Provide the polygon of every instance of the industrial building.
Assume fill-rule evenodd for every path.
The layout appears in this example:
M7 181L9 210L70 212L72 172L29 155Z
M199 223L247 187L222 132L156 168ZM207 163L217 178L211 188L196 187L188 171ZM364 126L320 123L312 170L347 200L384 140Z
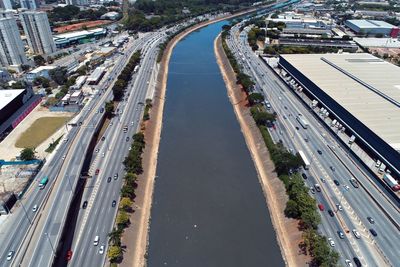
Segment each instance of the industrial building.
M356 136L356 142L362 146L367 153L384 163L395 176L400 177L400 82L400 68L383 60L366 53L358 53L356 54L323 54L281 55L279 59L279 65L290 77L294 79L308 96L312 99L318 101L318 105L327 109L331 117L337 119L345 128L347 134Z
M53 39L51 30L48 18L46 12L42 12L28 11L20 14L21 21L26 37L27 37L29 46L32 52L36 54L51 54L56 51L56 47Z
M389 36L393 38L397 37L399 33L399 28L393 25L383 21L375 20L347 20L344 24L348 27L353 31L358 34L374 35L378 35Z
M107 32L108 31L104 28L94 28L96 29L85 30L73 32L54 35L54 41L57 48L61 48L66 47L73 45L90 42L92 41L100 38L106 36Z
M40 103L41 99L39 96L33 94L33 89L29 87L25 89L5 90L0 90L0 141L27 116L36 106Z

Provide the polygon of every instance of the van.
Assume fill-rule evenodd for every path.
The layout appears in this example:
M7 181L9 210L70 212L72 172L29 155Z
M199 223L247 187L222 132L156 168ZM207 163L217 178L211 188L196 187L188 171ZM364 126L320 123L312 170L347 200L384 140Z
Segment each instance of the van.
M93 241L94 246L97 246L99 243L99 236L95 236L94 243Z

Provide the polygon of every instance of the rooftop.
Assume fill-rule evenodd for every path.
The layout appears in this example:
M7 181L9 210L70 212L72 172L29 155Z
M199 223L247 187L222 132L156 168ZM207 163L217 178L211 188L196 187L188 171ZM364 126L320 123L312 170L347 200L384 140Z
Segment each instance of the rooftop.
M352 114L395 149L400 151L400 79L400 68L392 64L366 53L359 53L355 54L333 54L281 55L281 56L349 112Z
M1 110L9 103L26 90L24 89L17 89L13 90L0 90L0 110Z
M28 72L31 73L35 73L35 74L40 72L44 70L51 70L57 68L54 66L41 66L37 68L32 70L33 71Z
M355 25L360 28L391 28L395 27L395 26L384 21L374 20L348 20L346 21Z
M366 47L376 47L395 48L400 48L400 42L398 39L392 38L371 38L373 37L367 38L363 38L353 37L353 40L361 46Z
M73 32L66 33L55 35L54 34L54 38L55 40L60 39L66 39L77 38L81 38L85 36L90 34L97 33L105 32L107 30L103 28L94 28L96 29L85 30Z

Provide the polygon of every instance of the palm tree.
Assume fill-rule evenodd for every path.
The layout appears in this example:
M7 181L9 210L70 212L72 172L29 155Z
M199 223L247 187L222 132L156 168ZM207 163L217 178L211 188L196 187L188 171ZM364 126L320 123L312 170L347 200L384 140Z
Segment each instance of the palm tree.
M113 245L120 246L121 240L120 240L122 232L122 230L121 229L113 228L113 229L108 235L110 239L109 238L109 242L113 244Z

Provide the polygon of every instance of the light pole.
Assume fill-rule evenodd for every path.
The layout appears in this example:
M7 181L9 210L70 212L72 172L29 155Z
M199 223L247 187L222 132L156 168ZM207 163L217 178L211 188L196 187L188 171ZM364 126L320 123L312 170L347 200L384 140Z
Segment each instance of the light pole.
M21 199L19 199L19 200L24 211L25 215L27 218L29 222L29 224L33 225L32 224L32 222L28 215L27 211Z
M56 254L53 246L50 239L48 234L45 232L44 234L47 238L52 250L53 254L55 255Z

